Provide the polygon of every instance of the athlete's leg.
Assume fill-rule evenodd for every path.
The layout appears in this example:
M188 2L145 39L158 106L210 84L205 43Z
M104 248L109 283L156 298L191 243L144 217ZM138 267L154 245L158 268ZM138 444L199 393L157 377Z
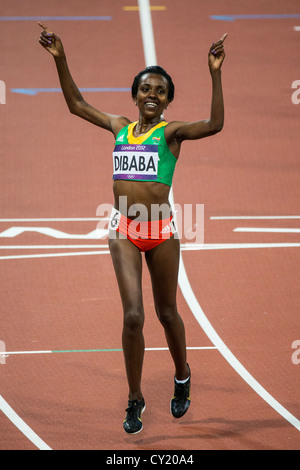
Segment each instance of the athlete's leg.
M129 388L129 400L142 399L141 382L144 351L144 339L143 335L144 313L142 295L142 264L141 253L133 243L126 239L110 239L109 244L110 250L119 287L123 308L124 316L122 337L122 341L127 377Z
M147 263L151 277L156 312L159 319L164 328L165 334L171 355L174 361L177 380L183 380L189 377L189 369L187 365L186 350L185 330L183 322L177 310L176 294L177 290L180 246L178 239L172 237L146 253L146 257Z

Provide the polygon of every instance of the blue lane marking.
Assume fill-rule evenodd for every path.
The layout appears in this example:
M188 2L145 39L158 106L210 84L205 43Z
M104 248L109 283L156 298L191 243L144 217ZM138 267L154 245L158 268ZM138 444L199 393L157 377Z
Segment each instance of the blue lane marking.
M287 19L300 18L300 14L251 14L247 15L245 14L243 15L212 15L209 17L213 20L228 21L232 22L236 20L253 19Z
M14 88L10 90L12 93L16 93L34 96L40 93L62 92L62 88ZM78 89L82 92L127 92L131 91L131 88L80 88Z
M56 21L108 21L112 20L112 16L1 16L0 21Z

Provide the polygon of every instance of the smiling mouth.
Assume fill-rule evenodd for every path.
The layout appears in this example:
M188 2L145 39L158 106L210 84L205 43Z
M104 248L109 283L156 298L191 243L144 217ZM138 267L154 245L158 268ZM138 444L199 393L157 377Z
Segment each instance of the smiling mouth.
M150 109L154 109L158 107L158 104L154 102L147 102L146 104L145 102L145 107L149 108Z

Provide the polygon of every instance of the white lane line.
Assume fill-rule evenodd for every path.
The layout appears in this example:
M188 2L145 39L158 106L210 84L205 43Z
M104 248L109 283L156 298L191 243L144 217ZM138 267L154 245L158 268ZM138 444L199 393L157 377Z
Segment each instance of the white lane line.
M108 236L108 229L95 229L90 232L86 234L71 234L60 230L54 229L50 227L11 227L0 233L0 238L14 238L27 232L33 232L51 237L56 239L60 239L83 240L99 240L104 238Z
M85 349L87 350L77 350L72 350L36 350L28 351L30 350L20 351L5 351L5 356L18 355L37 355L41 354L72 353L96 352L111 352L111 349L103 350L97 350L95 349L91 350ZM201 347L187 347L187 350L217 350L217 346L203 346ZM145 351L169 351L169 347L155 347L153 348L145 348ZM118 351L122 352L122 349L118 349ZM1 353L0 356L1 358Z
M32 351L8 351L10 352L5 351L5 356L14 355L21 355L38 354L50 354L54 351L50 350L34 350Z
M20 417L10 406L4 399L0 394L0 409L15 426L40 450L53 450L29 427Z
M300 247L300 243L226 243L208 244L186 243L181 243L181 250L184 251L212 250L235 249L267 248L277 248L296 247ZM49 249L95 249L108 250L108 245L73 245L68 245L0 245L0 250L25 250L42 249L40 250ZM99 252L91 252L97 254Z
M233 230L234 232L261 233L300 233L300 228L266 228L246 227L238 227Z
M300 219L300 216L296 215L293 216L212 216L211 215L210 220L291 220Z
M153 31L153 27L150 8L150 4L149 0L138 0L139 8L139 13L143 43L144 54L146 66L157 65L156 51L155 46Z
M300 243L249 243L251 244L243 243L237 244L181 244L181 251L195 251L218 250L248 249L267 248L296 248L300 247ZM63 257L79 256L102 255L110 254L109 249L102 248L104 249L100 251L87 251L63 253L50 253L42 254L20 255L14 255L0 256L0 260L32 259L52 258ZM24 249L32 247L23 246ZM74 246L68 246L68 248L74 248ZM51 246L51 248L56 248L55 246ZM80 247L84 249L84 246ZM6 249L11 249L7 247Z
M0 250L23 250L44 249L82 249L80 248L90 249L94 248L97 249L101 249L108 248L108 245L104 245L100 244L92 245L84 244L78 245L74 245L68 244L70 245L0 245Z
M186 272L181 252L180 253L179 285L187 303L198 322L212 342L220 351L223 356L236 371L256 392L260 396L285 419L298 429L300 432L300 422L278 402L259 384L229 350L221 339L208 320L197 300L189 282ZM148 0L139 0L140 11L140 15L150 18L152 31L152 25L151 14ZM144 48L155 51L155 45L152 33L152 39L148 38L148 42L144 43ZM171 190L170 195L170 202L175 208L173 193ZM147 61L145 65L151 65ZM148 53L144 55L148 58ZM144 23L141 22L142 28Z
M300 31L300 26L295 26L294 29L296 31Z
M67 222L72 221L76 222L81 221L109 221L109 217L97 217L93 218L0 218L0 222L61 222ZM290 216L287 215L283 216L276 216L271 216L211 216L209 220L287 220L300 219L300 215L296 215Z
M98 221L96 222L103 221L108 221L109 219L110 218L105 218L99 217L97 218L2 218L1 217L0 222L47 222L51 221L58 222L62 222L77 221L75 222L82 221Z
M50 253L44 254L22 255L0 256L0 260L6 260L23 259L27 259L48 258L67 257L76 256L80 256L97 255L110 254L109 250L104 250L100 251L77 252L65 253Z
M199 244L187 243L185 244L181 244L181 251L185 251L218 250L246 249L269 248L293 248L300 247L300 243L242 243L206 244Z

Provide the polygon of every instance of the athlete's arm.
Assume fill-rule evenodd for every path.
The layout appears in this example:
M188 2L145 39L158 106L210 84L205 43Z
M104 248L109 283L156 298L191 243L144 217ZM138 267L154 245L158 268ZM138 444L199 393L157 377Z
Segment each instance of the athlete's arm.
M180 145L181 141L199 139L212 135L222 130L224 122L224 107L221 74L221 67L225 57L224 47L223 43L227 36L226 33L217 43L213 43L209 51L208 58L210 72L212 80L212 92L211 113L209 119L190 123L188 122L176 122L170 123L166 129L166 138L171 149L173 140L173 146Z
M123 127L130 123L128 119L124 117L102 112L98 110L86 102L80 92L71 75L67 62L66 57L61 39L52 32L45 26L39 22L37 23L43 28L39 42L54 58L58 73L62 90L67 104L71 113L76 115L94 124L112 132L116 136Z

